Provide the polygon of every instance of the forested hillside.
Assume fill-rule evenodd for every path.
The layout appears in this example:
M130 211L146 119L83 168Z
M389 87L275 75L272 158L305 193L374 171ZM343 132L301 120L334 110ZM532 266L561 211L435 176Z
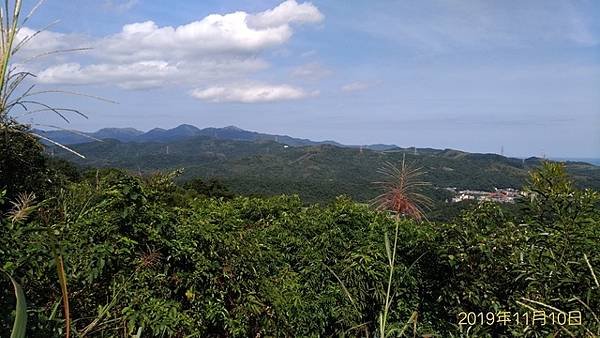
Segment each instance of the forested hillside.
M518 188L522 186L530 170L539 166L542 160L534 158L523 160L491 154L473 154L454 150L418 149L401 149L393 151L379 151L324 145L305 147L291 147L271 141L251 142L224 140L206 137L196 137L174 142L161 143L151 142L121 142L113 140L75 145L72 148L85 155L86 159L79 158L66 151L55 148L50 151L56 156L67 159L84 167L115 167L127 169L134 172L149 173L159 170L185 169L178 180L184 181L199 177L205 179L215 178L221 180L236 193L261 195L298 194L305 200L311 202L329 202L342 193L358 201L367 201L378 195L372 183L378 180L377 170L386 162L398 163L403 159L425 169L425 179L432 183L434 189L430 192L443 200L449 197L442 190L448 187L491 191L495 188ZM600 167L582 163L571 162L565 167L580 187L600 188Z
M183 124L171 129L155 128L145 132L140 131L133 128L104 128L95 132L77 132L61 130L35 130L40 134L62 144L68 145L73 144L92 142L99 139L114 139L123 142L156 142L161 143L179 141L195 137L201 136L224 140L249 141L274 141L291 146L306 146L324 144L343 146L335 141L313 141L306 139L296 138L285 135L277 135L261 133L246 130L233 126L218 128L213 127L201 129L191 125ZM373 147L387 149L396 147L393 145L375 145Z

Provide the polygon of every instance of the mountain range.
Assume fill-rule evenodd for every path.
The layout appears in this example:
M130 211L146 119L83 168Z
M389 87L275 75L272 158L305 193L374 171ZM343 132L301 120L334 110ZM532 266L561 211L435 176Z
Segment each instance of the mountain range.
M307 202L327 202L342 194L348 195L358 201L368 201L379 193L373 182L382 180L379 170L387 162L398 164L404 160L426 171L423 179L431 183L433 188L430 195L441 201L449 198L445 188L471 189L491 191L495 188L519 188L526 182L529 171L540 165L543 159L533 157L528 159L510 158L495 154L479 154L450 149L402 148L394 146L377 146L365 147L345 146L332 142L319 142L251 132L232 127L199 129L185 125L171 130L157 129L144 133L128 129L102 130L93 134L96 138L113 132L111 139L68 145L87 158L82 159L58 147L48 147L47 151L54 156L66 159L82 167L93 168L120 168L139 173L184 169L178 180L184 181L195 178L217 179L225 183L234 193L256 195L298 194ZM581 162L567 162L566 167L578 186L600 189L600 167ZM115 134L120 134L121 141L115 138Z
M314 141L307 139L296 138L285 135L277 135L261 133L246 130L233 126L218 128L213 127L201 129L192 125L187 124L183 124L171 129L155 128L146 132L141 131L133 128L107 128L101 129L95 132L85 132L62 130L35 130L35 132L54 141L64 145L69 145L93 142L97 140L112 139L122 142L153 142L164 143L183 140L194 137L203 136L224 140L247 141L253 142L260 141L271 141L295 147L321 145L325 144L343 147L348 147L357 148L362 146L350 145L344 145L334 141ZM363 146L365 149L381 150L388 150L398 148L396 145L376 144Z

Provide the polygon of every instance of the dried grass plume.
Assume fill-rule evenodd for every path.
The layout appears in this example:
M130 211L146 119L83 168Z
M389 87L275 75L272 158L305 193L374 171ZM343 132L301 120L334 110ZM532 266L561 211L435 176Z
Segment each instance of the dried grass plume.
M382 211L391 211L398 217L404 216L412 218L418 221L425 219L425 210L430 208L433 201L422 193L423 188L431 186L430 182L425 181L420 178L425 173L421 167L416 167L411 164L406 164L404 156L399 166L395 165L390 162L385 162L383 167L378 170L386 179L374 183L381 187L383 193L376 197L372 202L376 209Z

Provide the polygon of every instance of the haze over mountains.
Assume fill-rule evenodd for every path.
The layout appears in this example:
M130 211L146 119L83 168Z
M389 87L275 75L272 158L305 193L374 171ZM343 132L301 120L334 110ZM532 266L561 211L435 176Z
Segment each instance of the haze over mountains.
M355 145L343 145L337 142L329 140L323 141L313 141L308 139L296 138L285 135L277 135L261 133L244 130L234 126L230 126L221 128L213 128L213 127L201 129L189 124L183 124L171 129L155 128L147 132L145 132L132 128L106 128L90 133L79 132L75 133L69 131L59 130L46 131L36 130L40 134L62 144L67 145L94 142L94 139L114 139L123 142L154 142L163 143L182 140L193 137L204 136L224 140L247 141L253 142L258 141L273 141L290 146L307 146L327 144L342 147L360 147ZM367 149L380 150L386 150L398 148L396 145L376 144L363 146ZM86 137L80 134L88 135L90 137Z

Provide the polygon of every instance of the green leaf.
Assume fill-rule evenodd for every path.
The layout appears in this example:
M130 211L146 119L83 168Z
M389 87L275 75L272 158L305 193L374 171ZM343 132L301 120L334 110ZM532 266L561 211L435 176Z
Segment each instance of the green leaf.
M16 298L16 311L15 320L13 325L13 329L11 334L11 338L25 338L27 317L27 310L25 296L23 290L14 278L3 271L6 275L11 281L13 285Z
M387 232L384 235L384 239L386 251L389 263L391 264L391 258L392 256L390 246L389 238Z

